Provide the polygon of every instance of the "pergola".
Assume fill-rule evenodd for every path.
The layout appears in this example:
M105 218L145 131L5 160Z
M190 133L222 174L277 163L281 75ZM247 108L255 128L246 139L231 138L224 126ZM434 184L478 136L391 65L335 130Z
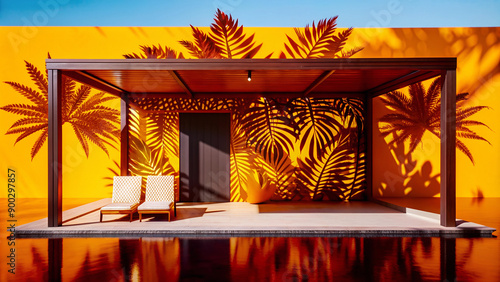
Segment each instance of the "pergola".
M366 179L368 196L372 199L373 177L373 150L372 146L373 132L373 98L420 81L439 76L443 77L441 101L441 157L440 220L442 226L451 227L456 226L456 148L456 58L348 58L344 59L236 59L232 60L214 59L114 59L110 60L78 59L46 59L46 65L48 72L48 155L48 195L49 199L48 226L53 227L62 225L62 120L61 115L62 75L66 76L97 89L121 97L121 175L128 175L128 125L129 97L141 97L227 98L276 97L321 97L325 98L352 97L364 99L366 107L367 153L367 168ZM246 80L251 72L251 82Z

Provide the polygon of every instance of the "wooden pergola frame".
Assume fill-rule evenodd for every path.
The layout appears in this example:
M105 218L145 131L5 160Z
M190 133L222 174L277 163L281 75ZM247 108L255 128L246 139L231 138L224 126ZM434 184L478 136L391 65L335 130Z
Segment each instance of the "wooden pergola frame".
M124 59L102 60L58 59L46 59L46 65L48 72L48 166L49 173L48 184L48 227L56 227L62 225L62 120L61 113L62 79L63 75L102 91L121 97L121 175L128 175L128 117L130 97L183 97L187 98L232 97L356 97L365 99L367 111L366 116L366 126L368 142L367 151L367 193L372 200L373 182L373 145L373 98L420 81L439 76L443 77L441 101L441 176L440 222L442 226L456 227L456 71L457 63L456 58L385 58L381 59L365 58L349 59L245 59L227 60L205 59ZM258 81L254 84L244 84L248 70L253 72L252 81ZM146 85L155 81L153 91L148 91L147 87L137 87L141 84Z

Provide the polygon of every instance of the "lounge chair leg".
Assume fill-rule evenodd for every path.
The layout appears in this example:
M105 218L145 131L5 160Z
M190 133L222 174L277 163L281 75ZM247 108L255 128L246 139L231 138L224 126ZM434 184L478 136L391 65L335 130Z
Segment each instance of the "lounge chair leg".
M132 220L133 213L130 213L130 221L129 222L133 221Z
M102 212L100 212L100 222L102 222L102 216L103 218Z
M142 213L139 213L139 217L141 223L142 221Z
M174 202L174 216L176 216L176 206Z
M168 213L168 220L170 223L171 218L170 213Z

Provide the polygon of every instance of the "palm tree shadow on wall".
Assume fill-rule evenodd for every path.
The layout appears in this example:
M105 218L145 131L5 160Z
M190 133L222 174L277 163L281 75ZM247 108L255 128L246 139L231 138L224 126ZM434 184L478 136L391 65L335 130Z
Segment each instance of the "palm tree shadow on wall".
M339 200L362 199L365 186L365 163L364 108L362 101L355 99L317 99L311 98L289 99L271 99L263 97L254 99L165 99L153 102L140 99L131 102L146 110L184 111L189 110L229 110L232 114L231 159L231 201L243 201L247 198L246 182L252 171L259 171L269 177L271 186L276 190L273 200ZM192 40L182 40L178 42L186 48L190 56L197 58L230 59L255 58L263 45L255 42L254 35L246 35L243 27L231 16L217 10L214 20L208 32L192 26ZM336 25L337 16L307 26L303 29L295 29L294 35L287 35L284 50L279 52L279 58L349 58L363 49L358 47L348 50L344 50L347 41L352 32L352 28L337 32ZM184 54L167 46L151 46L141 45L139 53L124 54L124 58L149 59L184 58ZM335 158L328 157L326 162L317 162L323 158L327 147L337 154ZM305 177L311 170L318 179L311 176ZM270 59L273 53L263 56ZM294 155L297 151L301 152L299 157Z
M385 161L383 165L385 169L381 176L383 180L381 184L377 189L379 189L378 193L382 196L399 197L433 197L440 193L439 173L433 173L433 169L431 161L426 161L420 166L418 166L418 161L412 153L405 153L405 149L404 145L398 144L394 144L391 146L381 146L377 148L380 159L394 161Z
M424 147L423 139L426 131L440 139L441 90L442 78L438 77L431 82L430 86L426 90L421 82L409 86L407 94L401 91L394 91L382 96L382 102L390 112L379 119L379 129L382 137L391 137L388 143L388 150L383 159L393 159L397 168L391 163L383 163L388 166L384 176L386 182L382 184L380 191L382 195L389 193L393 196L410 196L414 194L421 196L436 196L440 190L438 178L440 174L432 175L432 165L430 161L424 161L419 170L416 163L423 160L415 157L413 153L420 143ZM468 99L469 93L461 93L457 95L456 126L456 148L467 156L474 165L474 158L472 153L465 143L465 139L477 140L489 143L485 138L477 134L471 127L489 127L484 123L471 119L471 116L488 107L484 106L466 106L464 102ZM392 173L397 170L399 174ZM391 190L384 193L387 188Z
M90 151L89 142L95 144L109 156L107 146L117 149L114 145L119 135L119 111L107 106L106 102L117 99L103 92L92 93L90 87L85 85L77 86L76 82L62 75L62 124L70 124L87 157ZM39 69L25 60L26 69L37 89L16 82L6 81L14 90L33 103L31 104L11 104L1 107L0 109L10 113L23 116L10 127L6 134L19 134L16 143L34 134L40 133L31 150L31 160L36 156L48 138L48 78Z

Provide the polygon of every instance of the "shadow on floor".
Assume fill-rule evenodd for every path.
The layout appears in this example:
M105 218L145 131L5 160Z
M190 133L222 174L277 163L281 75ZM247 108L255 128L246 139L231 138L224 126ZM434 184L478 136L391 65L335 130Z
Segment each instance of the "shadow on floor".
M358 201L354 202L271 202L260 204L258 203L259 213L399 213L398 211L381 207L382 206L366 201Z
M173 217L173 220L180 220L198 217L202 217L206 212L207 208L199 208L181 207L177 207L177 217Z

